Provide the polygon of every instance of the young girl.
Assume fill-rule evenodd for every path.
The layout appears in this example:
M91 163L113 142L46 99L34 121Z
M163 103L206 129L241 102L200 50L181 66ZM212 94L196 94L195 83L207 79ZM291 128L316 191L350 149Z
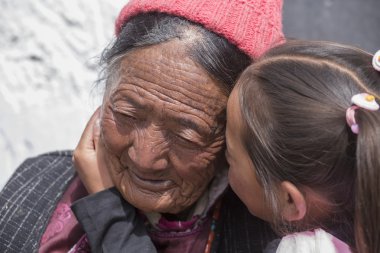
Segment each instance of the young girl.
M314 42L292 41L273 49L244 72L237 83L228 101L226 138L227 144L226 156L230 165L229 176L230 185L252 214L269 222L282 237L281 241L273 243L266 252L318 252L322 253L347 252L373 253L380 252L380 205L380 149L379 145L380 127L380 114L377 102L380 92L380 74L375 68L380 66L379 52L373 60L370 54L355 48L328 42ZM95 172L91 172L96 165L92 145L84 145L92 141L89 128L77 149L76 164L80 177L89 189L96 181ZM103 235L131 224L134 214L131 219L109 221L104 229L97 232ZM140 237L141 245L147 245L150 241L145 237ZM108 239L104 239L96 245L106 245ZM94 193L105 187L95 187ZM129 229L133 239L133 229ZM81 209L80 202L76 209Z
M380 139L380 117L379 106L376 101L380 94L380 74L377 70L380 62L380 51L373 59L370 54L355 48L327 42L307 42L293 41L272 50L243 73L228 100L226 137L227 143L226 157L230 165L229 176L230 185L252 214L271 223L278 232L285 236L280 243L276 252L350 252L347 244L361 252L380 252ZM303 231L309 232L291 234Z

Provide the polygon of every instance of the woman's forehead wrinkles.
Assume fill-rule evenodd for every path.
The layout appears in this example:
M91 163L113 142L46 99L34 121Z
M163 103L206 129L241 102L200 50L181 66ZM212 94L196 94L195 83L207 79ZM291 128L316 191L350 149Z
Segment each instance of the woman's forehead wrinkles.
M151 96L146 96L141 92L137 92L134 90L130 90L126 89L124 90L120 90L111 98L111 103L115 105L116 102L120 102L120 100L137 109L144 110L142 111L147 112L156 111L156 115L161 115L163 120L169 120L173 122L176 122L183 126L192 128L198 132L206 135L211 133L213 128L218 123L216 119L215 115L210 115L203 111L185 105L181 103L180 105L171 103L166 101L159 101Z
M125 56L121 63L121 74L113 96L126 102L130 102L131 106L135 106L143 108L142 112L155 111L155 116L163 120L169 121L182 127L189 128L201 134L209 135L214 129L219 127L218 115L224 112L227 102L227 97L216 81L210 77L206 71L194 63L181 48L175 47L170 47L167 43L166 45L154 46L133 51Z
M225 103L223 103L223 99L215 100L217 99L209 100L197 95L197 99L194 97L189 97L179 92L173 95L173 91L167 92L167 90L156 86L151 87L151 86L132 84L120 84L118 89L116 91L113 100L120 99L136 104L136 106L145 108L146 109L157 107L157 109L160 107L177 112L187 113L202 118L207 119L207 122L213 119L225 109Z
M135 91L131 90L130 90L126 93L122 92L124 91L117 90L115 93L115 95L111 97L111 102L114 103L121 100L126 102L130 105L137 109L147 109L146 106L146 104L142 101L140 96L136 92L137 97L140 97L137 99L136 100L135 96L131 95L135 93Z
M152 64L155 62L137 61L133 64L130 64L124 68L122 75L122 80L143 83L145 82L149 85L156 85L161 88L165 88L169 91L180 92L184 94L196 95L211 99L215 98L218 88L214 86L212 88L209 84L212 82L211 78L208 78L207 73L203 72L194 65L187 65L187 69L179 68L174 68L177 66L172 64L170 65L161 61L156 64ZM157 65L163 65L158 67Z
M159 68L155 67L149 68L152 62L148 64L144 60L143 68L138 61L124 67L127 69L122 74L117 90L124 89L135 89L140 96L145 98L154 97L158 99L177 106L187 106L205 113L212 116L217 114L226 107L227 98L212 79L201 75L202 72L193 64L188 72L181 70L181 75L175 72L179 70L167 67Z
M207 72L203 68L199 66L190 58L183 45L178 45L178 43L167 43L169 44L158 45L134 51L126 56L123 61L122 67L125 67L125 74L128 76L135 76L143 79L147 79L154 83L158 78L160 86L177 86L178 90L185 90L189 92L194 92L202 95L208 98L212 98L214 92L209 92L212 90L218 90L222 91L222 87L205 85L206 84L212 82L212 80Z

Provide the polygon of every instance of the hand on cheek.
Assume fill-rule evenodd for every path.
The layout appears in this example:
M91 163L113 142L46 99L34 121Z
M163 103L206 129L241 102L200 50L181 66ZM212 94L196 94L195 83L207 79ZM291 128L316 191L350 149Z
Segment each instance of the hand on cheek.
M78 175L89 193L95 193L113 186L113 184L106 167L103 157L104 147L100 137L100 129L99 120L100 108L98 108L92 116L87 124L79 142L73 154L73 162Z

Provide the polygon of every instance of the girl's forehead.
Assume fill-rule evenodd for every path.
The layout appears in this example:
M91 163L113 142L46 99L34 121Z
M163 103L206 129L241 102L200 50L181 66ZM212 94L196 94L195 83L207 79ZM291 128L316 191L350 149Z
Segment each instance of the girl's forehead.
M232 115L238 113L240 117L240 109L239 88L238 86L235 86L232 91L228 99L227 108L227 113L229 113Z

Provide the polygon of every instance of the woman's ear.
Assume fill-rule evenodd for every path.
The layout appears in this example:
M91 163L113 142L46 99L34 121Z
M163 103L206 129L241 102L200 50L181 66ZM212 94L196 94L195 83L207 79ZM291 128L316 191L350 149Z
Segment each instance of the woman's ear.
M293 184L288 181L283 181L280 185L280 189L281 193L280 195L282 199L280 200L282 204L281 213L282 217L287 221L298 221L304 218L306 211L306 203L305 198L301 191Z

